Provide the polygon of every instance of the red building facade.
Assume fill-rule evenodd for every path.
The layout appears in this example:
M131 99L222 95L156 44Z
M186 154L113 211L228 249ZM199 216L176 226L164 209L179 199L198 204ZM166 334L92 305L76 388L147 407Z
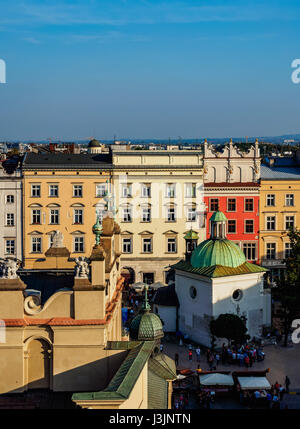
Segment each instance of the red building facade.
M240 246L249 262L258 263L259 257L259 188L260 166L260 157L258 141L247 150L242 150L233 145L232 141L220 151L213 146L204 142L204 200L206 208L206 226L207 238L210 238L210 217L217 210L221 210L226 216L228 220L227 229L227 238Z
M204 190L204 200L206 208L206 228L207 238L210 238L210 217L216 210L220 210L224 213L228 220L227 227L227 238L231 240L241 247L248 261L258 263L259 255L259 246L258 242L259 232L259 185L254 183L206 183Z

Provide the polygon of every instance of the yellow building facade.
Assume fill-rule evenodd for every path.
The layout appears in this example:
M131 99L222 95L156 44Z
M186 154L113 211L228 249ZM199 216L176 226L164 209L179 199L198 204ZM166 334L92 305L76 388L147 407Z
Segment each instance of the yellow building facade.
M290 227L295 227L299 228L300 224L300 168L291 166L287 167L274 164L268 166L264 165L261 168L260 207L260 232L259 236L260 248L260 264L270 269L272 278L275 279L285 267L283 260L289 256L290 244L288 233Z
M55 231L62 233L64 245L70 252L71 257L88 256L93 243L92 227L96 220L97 212L102 218L106 203L103 198L107 187L107 181L111 181L111 169L110 156L106 154L93 155L47 154L34 154L28 153L23 163L23 241L24 269L34 269L45 256L45 252L51 245Z

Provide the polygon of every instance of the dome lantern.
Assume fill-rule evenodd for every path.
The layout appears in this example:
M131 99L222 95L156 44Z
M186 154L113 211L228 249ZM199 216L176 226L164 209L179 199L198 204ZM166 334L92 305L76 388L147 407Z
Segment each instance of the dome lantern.
M218 239L218 240L227 238L226 237L226 231L227 219L223 212L222 212L218 210L211 216L210 221L210 228L211 234L210 238L214 240Z

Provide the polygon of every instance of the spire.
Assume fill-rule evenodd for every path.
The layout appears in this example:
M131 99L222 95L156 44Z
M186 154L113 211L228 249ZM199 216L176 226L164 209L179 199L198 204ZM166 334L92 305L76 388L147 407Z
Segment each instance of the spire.
M95 244L98 245L100 244L100 242L102 231L102 226L100 222L99 216L97 216L97 220L95 224L93 226L92 230L96 237L95 238Z
M148 290L149 286L147 284L145 287L145 297L143 306L143 310L146 311L150 311L151 309L151 308L148 301Z

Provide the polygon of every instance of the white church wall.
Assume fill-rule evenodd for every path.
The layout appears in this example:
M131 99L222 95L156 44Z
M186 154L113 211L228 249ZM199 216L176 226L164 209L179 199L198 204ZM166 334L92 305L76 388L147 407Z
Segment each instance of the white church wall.
M164 332L176 332L176 307L170 306L165 306L154 304L153 309L154 313L159 315L159 316L163 322L163 328Z
M210 346L211 344L211 338L209 330L209 324L212 314L212 284L210 279L202 278L196 275L189 273L176 271L175 282L175 287L179 302L180 302L179 313L179 330L184 334L188 335L190 339L203 345ZM191 292L191 288L194 287L196 291L196 296L192 299Z
M248 333L251 337L255 336L256 337L261 335L261 329L263 324L270 324L270 312L268 308L268 300L263 289L263 274L252 273L252 274L218 278L213 280L213 315L216 319L220 314L229 313L238 314L238 315L247 317L247 323ZM236 291L241 291L238 299L233 299L233 293Z

